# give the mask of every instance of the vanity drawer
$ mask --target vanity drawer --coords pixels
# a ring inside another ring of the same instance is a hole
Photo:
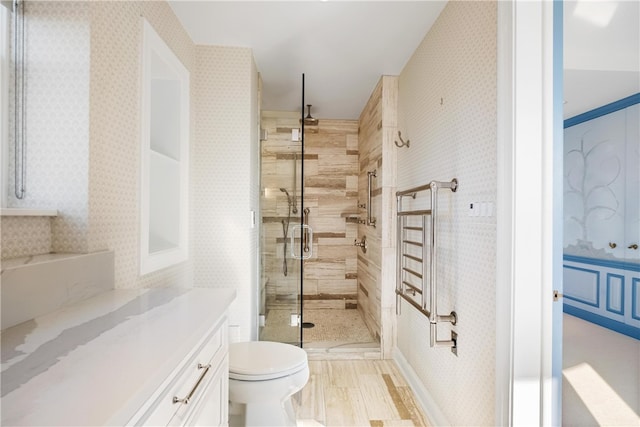
[[[167,425],[178,409],[184,406],[193,406],[192,402],[199,400],[203,390],[209,383],[214,375],[218,372],[221,365],[225,364],[228,350],[227,331],[227,322],[223,321],[191,356],[180,371],[172,379],[148,412],[148,416],[142,418],[136,425]],[[186,400],[190,403],[185,405]]]
[[[168,426],[225,426],[228,422],[228,358],[225,358],[222,363],[218,366],[216,372],[208,372],[208,378],[204,379],[192,399],[188,404],[182,404],[178,409],[169,423]]]

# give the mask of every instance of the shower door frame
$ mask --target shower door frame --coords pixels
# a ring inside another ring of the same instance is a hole
[[[305,147],[304,143],[305,137],[305,122],[304,117],[305,95],[305,74],[302,72],[301,81],[301,97],[300,120],[300,163],[301,167],[300,178],[300,227],[309,227],[305,222],[304,209],[304,188],[305,177],[304,170]],[[300,262],[299,269],[300,274],[299,281],[299,312],[298,316],[299,322],[298,326],[299,330],[299,345],[302,349],[304,346],[304,271],[304,264],[305,258],[302,255],[298,261]],[[304,239],[300,238],[299,254],[304,254]],[[311,238],[310,246],[313,247],[313,242]],[[305,229],[301,228],[301,232],[304,233]]]

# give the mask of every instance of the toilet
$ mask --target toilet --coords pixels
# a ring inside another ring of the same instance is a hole
[[[244,419],[244,426],[296,426],[296,421],[291,400],[291,396],[303,388],[309,377],[307,354],[303,349],[289,344],[265,341],[231,343],[229,346],[229,386],[230,416],[240,419]]]

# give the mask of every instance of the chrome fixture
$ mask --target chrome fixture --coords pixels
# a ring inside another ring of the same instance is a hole
[[[291,237],[291,255],[293,259],[300,260],[300,259],[304,260],[312,258],[313,254],[313,244],[308,245],[308,251],[304,251],[304,247],[299,255],[295,253],[295,242],[296,230],[300,230],[300,238],[309,242],[313,242],[313,231],[311,227],[307,224],[298,224],[293,226]],[[298,245],[299,248],[303,245]]]
[[[26,135],[26,92],[25,23],[25,0],[14,0],[13,5],[14,47],[13,45],[14,59],[14,156],[14,192],[17,199],[24,199],[26,191],[26,164],[27,160]]]
[[[364,254],[365,252],[366,254],[367,250],[366,236],[363,236],[362,240],[360,241],[359,242],[356,238],[354,241],[354,246],[360,247]]]
[[[285,188],[280,188],[280,191],[285,193],[287,198],[288,206],[288,212],[287,219],[281,220],[283,231],[284,242],[283,247],[283,272],[284,276],[288,276],[287,257],[287,242],[288,234],[293,202],[291,197],[288,192]]]
[[[456,193],[458,185],[457,178],[449,182],[433,181],[426,185],[403,191],[396,192],[397,204],[397,242],[396,311],[399,315],[401,299],[405,300],[430,320],[430,347],[449,347],[456,350],[458,339],[457,335],[452,335],[451,340],[437,340],[437,325],[442,322],[449,322],[454,326],[458,319],[456,312],[452,311],[447,315],[439,315],[437,310],[438,270],[438,250],[437,216],[438,189],[448,189]],[[415,198],[417,193],[430,190],[430,209],[414,210],[403,210],[402,205],[403,197],[408,196]],[[427,282],[430,288],[429,306],[427,309]],[[419,299],[415,297],[416,293],[420,295]]]
[[[312,104],[307,104],[307,115],[304,119],[304,125],[318,126],[319,120],[316,118],[312,117],[310,112]]]
[[[372,217],[371,199],[372,197],[372,178],[377,177],[377,170],[367,172],[368,176],[368,184],[367,191],[368,195],[367,210],[367,225],[375,227],[376,225],[376,219]]]
[[[303,250],[305,253],[309,252],[310,248],[309,247],[309,235],[308,228],[305,228],[303,235]],[[308,226],[308,216],[310,212],[310,210],[308,207],[304,209],[304,219],[303,224],[307,226]],[[311,244],[313,244],[312,241]]]
[[[198,370],[203,369],[204,370],[187,396],[183,398],[179,398],[176,396],[173,397],[172,402],[173,404],[180,403],[188,404],[191,400],[195,392],[202,382],[204,378],[209,371],[212,365],[210,364],[204,365],[198,362],[197,366]]]
[[[293,186],[292,207],[292,213],[296,214],[298,212],[297,205],[296,197],[297,189],[296,191],[297,177],[297,154],[294,154],[294,173]]]
[[[280,191],[285,193],[287,198],[289,208],[293,207],[292,206],[292,199],[290,195],[286,189],[287,188],[280,188]]]

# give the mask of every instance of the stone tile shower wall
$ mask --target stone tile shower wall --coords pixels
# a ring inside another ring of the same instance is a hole
[[[395,281],[395,203],[396,149],[393,142],[397,131],[397,108],[398,78],[394,76],[383,76],[379,81],[360,116],[359,150],[360,154],[359,169],[359,196],[360,204],[368,204],[368,172],[376,171],[376,177],[372,179],[371,212],[376,221],[375,226],[360,223],[358,230],[358,240],[366,236],[368,247],[367,252],[358,251],[358,306],[368,327],[380,341],[383,358],[390,357],[394,340],[393,334],[395,317],[395,299],[394,295]],[[359,217],[365,219],[367,215],[366,206],[359,209]]]
[[[356,248],[353,244],[357,234],[358,174],[358,122],[342,120],[320,120],[319,126],[305,126],[304,207],[310,209],[309,223],[313,229],[313,258],[305,262],[304,285],[304,308],[355,308],[357,289],[357,259]],[[294,162],[297,168],[296,196],[298,213],[292,215],[288,233],[290,238],[294,223],[299,223],[301,214],[300,185],[301,164],[300,159],[300,142],[292,141],[292,129],[300,129],[299,113],[263,111],[261,125],[267,132],[267,139],[261,142],[262,206],[262,255],[263,271],[261,291],[263,301],[267,301],[267,307],[297,303],[299,272],[298,261],[287,260],[288,276],[283,275],[283,259],[284,242],[282,221],[287,219],[288,205],[286,194],[279,189],[284,187],[293,196]]]

